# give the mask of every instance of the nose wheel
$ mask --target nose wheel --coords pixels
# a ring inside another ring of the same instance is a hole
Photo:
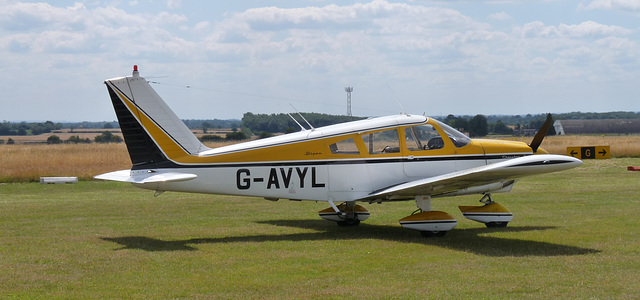
[[[360,220],[358,219],[344,219],[346,220],[338,221],[337,220],[337,225],[341,227],[350,227],[357,226],[360,224]]]

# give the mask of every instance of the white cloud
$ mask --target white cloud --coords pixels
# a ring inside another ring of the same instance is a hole
[[[323,7],[314,7],[294,9],[283,9],[273,7],[250,9],[242,13],[237,14],[217,25],[211,41],[238,41],[236,47],[259,47],[263,49],[279,49],[285,51],[300,49],[313,52],[323,49],[345,50],[350,47],[415,50],[432,48],[436,45],[445,45],[458,38],[491,39],[488,37],[480,37],[486,33],[490,37],[493,33],[487,33],[488,25],[474,21],[456,11],[450,9],[394,4],[383,1],[375,1],[370,3],[341,6],[331,5]],[[354,41],[353,43],[336,40],[337,34],[354,33],[351,37]],[[451,36],[450,32],[463,32],[463,35]],[[318,35],[327,37],[319,40]]]
[[[513,20],[513,19],[510,15],[503,11],[504,12],[493,13],[489,15],[489,19],[504,21],[507,20]]]
[[[94,84],[109,76],[119,76],[137,62],[145,74],[161,73],[195,86],[223,86],[227,90],[243,90],[250,94],[273,95],[315,103],[338,99],[331,92],[336,85],[355,84],[357,89],[354,98],[367,99],[367,106],[396,111],[395,105],[388,103],[389,93],[384,83],[389,83],[410,98],[431,97],[436,107],[450,100],[477,98],[479,104],[499,97],[489,91],[513,89],[515,94],[530,92],[534,85],[539,90],[552,90],[555,85],[576,85],[621,80],[640,75],[640,47],[634,30],[601,20],[549,24],[542,21],[523,22],[505,11],[489,15],[490,20],[509,20],[497,28],[485,22],[486,14],[473,17],[451,8],[377,0],[365,3],[291,8],[265,7],[234,11],[204,18],[185,12],[179,4],[170,11],[143,11],[144,5],[129,6],[126,2],[120,6],[77,3],[66,7],[43,3],[9,3],[0,6],[0,64],[7,71],[0,75],[0,83],[19,86],[24,83],[11,83],[16,74],[38,69],[39,78],[27,76],[39,82],[71,77],[84,82],[44,84],[48,86],[66,85],[66,89],[96,88]],[[218,109],[213,117],[238,116],[249,108],[233,106]],[[250,108],[260,112],[278,112],[273,105],[264,105],[248,98]],[[199,110],[184,112],[186,117],[207,117]],[[219,95],[223,101],[238,101],[232,95]],[[424,102],[416,101],[413,108],[423,109]],[[468,110],[488,109],[469,104]],[[165,91],[169,97],[183,91]],[[179,107],[186,110],[199,104]],[[337,94],[342,98],[343,91],[338,87]],[[514,104],[505,101],[505,109]],[[71,76],[65,70],[75,70]]]
[[[528,23],[523,26],[515,29],[520,33],[522,37],[529,38],[535,37],[542,38],[569,38],[592,37],[617,36],[628,35],[633,34],[633,30],[624,28],[619,26],[605,25],[597,23],[593,21],[586,21],[582,23],[573,25],[560,24],[559,26],[549,26],[540,21],[536,21],[534,22]]]
[[[199,22],[194,26],[194,30],[199,32],[203,32],[209,29],[210,27],[210,23],[207,21],[201,21],[203,22]]]
[[[182,4],[181,0],[167,0],[167,8],[170,9],[177,9],[181,8]]]
[[[76,28],[77,24],[83,21],[81,16],[86,9],[82,3],[75,3],[74,6],[64,8],[52,6],[46,3],[15,3],[9,5],[3,6],[0,12],[0,23],[1,27],[7,30],[14,31],[34,30],[43,28],[63,26],[68,29]]]
[[[617,26],[599,24],[593,21],[586,21],[582,23],[575,25],[570,25],[560,24],[558,31],[565,35],[575,37],[591,37],[614,36],[629,35],[633,33],[633,30],[632,30]]]
[[[522,38],[559,38],[560,34],[559,30],[554,26],[546,26],[543,22],[539,21],[528,23],[521,27],[518,27],[514,29],[517,32],[519,32]]]
[[[586,5],[580,4],[580,7],[584,9],[595,9],[612,10],[633,11],[635,12],[640,11],[640,1],[634,0],[594,0]]]
[[[155,16],[153,22],[160,25],[174,25],[183,23],[187,21],[187,17],[183,15],[173,14],[166,12],[162,12]]]
[[[40,3],[30,4],[20,3],[4,7],[0,16],[0,24],[14,24],[10,31],[21,32],[14,34],[5,34],[0,37],[0,45],[18,50],[37,53],[52,52],[62,52],[91,53],[121,47],[119,51],[124,54],[128,49],[137,54],[141,51],[166,51],[170,53],[180,52],[184,49],[176,49],[172,42],[180,39],[167,32],[174,26],[187,22],[186,17],[181,15],[162,12],[154,16],[138,16],[130,14],[121,9],[113,7],[101,7],[89,10],[82,3],[77,3],[70,7],[62,8]],[[185,42],[185,48],[191,46]]]

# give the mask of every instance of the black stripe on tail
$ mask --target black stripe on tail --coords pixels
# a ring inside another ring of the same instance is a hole
[[[107,88],[114,107],[129,154],[133,165],[132,170],[146,169],[165,168],[175,167],[176,165],[167,158],[137,120],[128,109],[111,86],[107,84]]]

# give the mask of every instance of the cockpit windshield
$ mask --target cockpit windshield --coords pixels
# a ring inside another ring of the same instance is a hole
[[[459,148],[465,146],[470,143],[471,139],[462,133],[446,124],[434,119],[433,120],[438,123],[445,132],[456,147]]]

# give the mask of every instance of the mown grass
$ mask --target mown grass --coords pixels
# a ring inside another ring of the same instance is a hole
[[[320,219],[315,212],[326,207],[325,203],[280,201],[275,203],[260,199],[227,196],[167,193],[155,198],[152,191],[140,190],[126,184],[92,181],[69,185],[42,185],[35,183],[0,184],[0,293],[7,298],[250,298],[270,299],[291,298],[552,298],[635,298],[640,292],[640,285],[636,279],[640,265],[639,172],[626,171],[626,165],[640,165],[639,158],[586,161],[581,168],[520,180],[510,194],[496,194],[493,199],[508,207],[515,215],[514,221],[505,229],[490,229],[462,217],[456,205],[475,205],[480,196],[434,199],[432,208],[449,212],[459,220],[458,227],[442,238],[425,239],[415,232],[401,228],[396,221],[414,211],[415,204],[410,202],[365,205],[373,216],[357,228],[342,228]]]

